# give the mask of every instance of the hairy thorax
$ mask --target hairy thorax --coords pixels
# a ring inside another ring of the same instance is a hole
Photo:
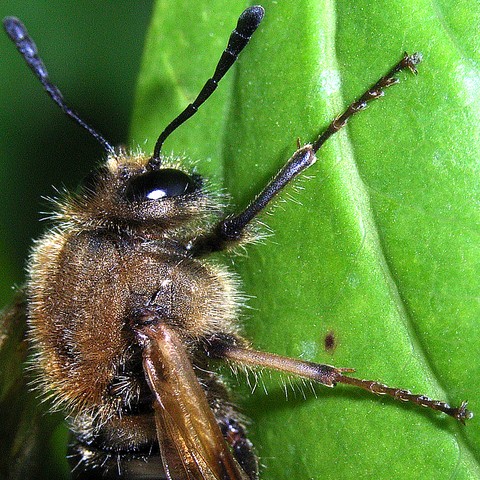
[[[145,385],[141,363],[141,354],[131,330],[131,322],[150,314],[176,328],[195,356],[195,350],[203,339],[216,333],[236,333],[235,319],[237,302],[235,281],[226,271],[212,264],[190,258],[183,246],[168,239],[146,240],[129,234],[128,238],[113,232],[96,230],[71,233],[51,232],[38,242],[31,259],[31,277],[29,283],[30,308],[29,315],[31,337],[36,347],[36,363],[44,372],[44,390],[51,392],[59,406],[67,406],[73,414],[86,411],[105,419],[135,405],[140,401]]]

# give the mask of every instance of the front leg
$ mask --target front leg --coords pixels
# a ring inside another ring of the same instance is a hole
[[[189,250],[195,255],[207,254],[216,251],[224,250],[247,239],[249,234],[248,227],[252,221],[286,185],[304,170],[313,164],[317,160],[315,154],[311,145],[306,145],[296,151],[284,166],[253,201],[241,212],[236,215],[230,216],[223,220],[215,227],[211,233],[203,237],[198,238],[188,246]]]
[[[308,144],[298,149],[278,173],[246,208],[238,214],[230,216],[219,222],[209,234],[192,240],[187,247],[192,255],[199,256],[226,249],[249,240],[249,226],[255,218],[285,186],[316,161],[316,153],[330,137],[345,126],[350,118],[367,107],[368,103],[382,96],[386,88],[399,82],[396,76],[400,71],[407,69],[416,74],[416,66],[421,60],[421,55],[417,53],[412,55],[404,54],[403,58],[384,76],[380,79],[360,97],[350,105],[341,115],[334,119],[313,144]]]

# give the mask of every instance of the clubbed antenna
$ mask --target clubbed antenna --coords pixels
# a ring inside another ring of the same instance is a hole
[[[15,45],[27,64],[42,84],[45,90],[53,100],[62,110],[66,114],[78,124],[89,132],[101,145],[110,154],[114,153],[114,148],[104,137],[85,122],[79,116],[74,110],[67,106],[59,89],[50,81],[48,73],[44,64],[38,54],[37,48],[33,40],[29,35],[23,23],[17,17],[7,17],[2,21],[6,32]]]
[[[212,77],[207,81],[197,97],[194,101],[186,107],[184,111],[171,122],[160,135],[156,143],[152,157],[149,163],[150,168],[157,168],[160,164],[160,153],[164,142],[168,136],[182,124],[197,112],[198,108],[210,97],[217,87],[219,82],[237,59],[240,53],[248,43],[250,39],[264,17],[264,9],[260,6],[253,6],[246,9],[240,16],[236,27],[233,31],[229,39],[227,47],[222,54]]]

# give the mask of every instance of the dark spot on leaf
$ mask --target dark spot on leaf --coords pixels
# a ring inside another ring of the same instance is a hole
[[[324,346],[325,350],[329,353],[333,353],[335,349],[337,344],[336,343],[335,335],[333,331],[328,331],[324,339]]]

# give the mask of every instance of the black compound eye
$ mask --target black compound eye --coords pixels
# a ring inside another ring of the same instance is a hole
[[[128,201],[144,201],[175,197],[191,193],[197,189],[196,184],[190,176],[179,170],[173,169],[161,169],[148,172],[131,179],[126,189],[125,194]]]

